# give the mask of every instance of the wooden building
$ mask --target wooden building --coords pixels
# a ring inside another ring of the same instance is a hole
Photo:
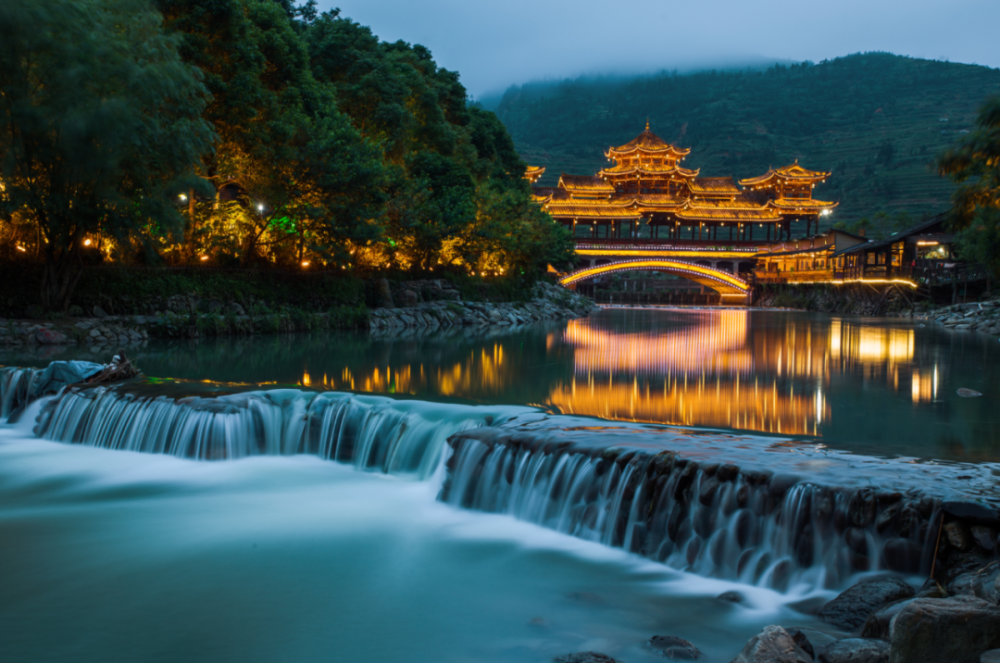
[[[940,215],[879,241],[872,241],[860,236],[835,229],[816,236],[770,246],[757,255],[756,279],[758,283],[798,283],[905,280],[911,282],[936,282],[944,274],[961,266],[953,250],[953,236],[944,229],[944,215]]]
[[[838,203],[812,199],[812,189],[827,178],[831,173],[807,170],[797,164],[770,170],[763,176],[741,181],[742,189],[729,177],[700,177],[700,171],[686,168],[680,163],[690,154],[690,150],[673,146],[654,134],[647,123],[646,129],[629,143],[607,149],[604,155],[615,164],[592,176],[561,175],[557,187],[534,187],[534,199],[557,221],[573,229],[575,236],[612,239],[637,239],[641,226],[648,226],[648,237],[653,240],[698,240],[739,242],[772,241],[793,235],[793,222],[805,220],[807,232],[821,215],[828,214]],[[525,177],[536,183],[535,174],[544,169],[530,168]],[[577,232],[580,225],[588,226],[589,230]]]

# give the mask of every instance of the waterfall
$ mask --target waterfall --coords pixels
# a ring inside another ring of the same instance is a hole
[[[740,581],[785,591],[795,586],[839,588],[859,572],[884,569],[912,574],[929,568],[936,530],[927,524],[936,521],[938,504],[914,491],[908,493],[825,487],[768,472],[745,470],[734,465],[704,464],[678,457],[676,453],[616,448],[579,449],[546,436],[483,428],[451,437],[454,453],[448,460],[449,475],[440,498],[458,507],[506,514],[573,536],[621,548],[691,573]]]
[[[68,388],[44,404],[33,432],[40,438],[112,449],[162,454],[201,460],[225,460],[257,455],[309,454],[352,465],[362,470],[427,477],[436,470],[447,436],[482,424],[491,418],[475,408],[397,401],[387,398],[336,393],[314,393],[291,389],[246,392],[207,397],[192,396],[175,399],[162,395],[149,395],[119,387]]]
[[[37,369],[9,367],[0,369],[0,419],[6,420],[18,410],[36,398],[33,388],[36,376],[45,369]]]
[[[43,403],[33,432],[47,440],[202,460],[236,459],[250,456],[308,454],[351,465],[361,470],[429,479],[447,458],[439,499],[456,507],[509,515],[565,534],[625,550],[700,575],[731,579],[784,591],[796,588],[841,588],[860,572],[885,570],[912,574],[929,570],[942,503],[923,495],[917,473],[903,492],[864,486],[830,487],[851,479],[842,473],[825,474],[810,468],[810,480],[766,469],[781,457],[752,450],[750,438],[724,439],[676,429],[657,429],[657,438],[636,438],[637,428],[594,426],[592,420],[546,415],[532,408],[492,408],[398,400],[378,396],[282,389],[171,397],[187,384],[137,383],[67,387]],[[0,376],[0,401],[5,417],[29,401],[37,369],[5,369]]]

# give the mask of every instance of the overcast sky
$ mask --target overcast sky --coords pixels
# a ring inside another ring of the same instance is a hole
[[[905,55],[1000,67],[1000,0],[734,0],[499,0],[319,0],[322,10],[340,6],[343,15],[370,27],[383,41],[401,39],[429,47],[440,65],[457,71],[474,97],[501,90],[512,84],[591,73],[627,73],[728,65],[769,60],[819,61],[861,51],[881,50]]]

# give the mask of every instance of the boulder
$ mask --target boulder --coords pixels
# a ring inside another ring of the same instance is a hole
[[[974,596],[995,603],[1000,603],[1000,566],[1000,562],[994,561],[976,570],[960,574],[947,585],[949,595],[957,595]]]
[[[832,643],[823,649],[816,659],[817,663],[888,663],[890,648],[886,641],[874,639],[850,638]]]
[[[806,628],[790,627],[785,629],[792,637],[796,644],[812,657],[815,658],[816,652],[821,651],[827,646],[837,641],[838,638],[829,634],[817,630]]]
[[[868,617],[877,610],[888,603],[913,596],[915,592],[908,584],[894,577],[884,577],[865,580],[853,586],[826,604],[818,614],[819,618],[836,627],[851,631],[856,630],[863,626]]]
[[[401,306],[406,307],[413,307],[417,306],[419,299],[417,293],[412,290],[402,290],[400,294]]]
[[[605,654],[597,652],[579,652],[555,658],[555,663],[622,663],[617,660]]]
[[[945,501],[941,505],[943,511],[948,514],[969,523],[990,526],[1000,526],[1000,514],[993,508],[977,502],[949,501]]]
[[[945,524],[943,529],[949,543],[960,551],[968,550],[973,544],[972,536],[968,526],[964,522],[958,521],[954,521]]]
[[[862,638],[873,638],[889,641],[891,630],[891,621],[907,604],[915,599],[911,598],[893,602],[884,606],[868,617],[862,629]]]
[[[104,318],[108,317],[107,312],[99,306],[95,305],[92,310],[93,317],[100,318]]]
[[[889,663],[979,663],[981,657],[986,651],[1000,647],[1000,608],[982,599],[968,596],[958,596],[944,599],[916,599],[905,606],[892,620],[890,641],[891,649]]]
[[[81,306],[76,305],[72,305],[68,307],[67,312],[68,315],[74,317],[81,317],[85,314]]]
[[[35,331],[35,339],[42,345],[56,345],[66,343],[66,336],[63,334],[47,328],[40,328]]]
[[[812,657],[798,646],[790,634],[781,627],[773,625],[766,627],[758,634],[748,641],[738,656],[731,663],[812,663]]]
[[[985,652],[981,655],[979,663],[1000,663],[1000,649],[993,649]]]
[[[377,283],[377,293],[378,305],[387,308],[395,308],[390,287],[388,280],[382,277]]]
[[[986,550],[991,551],[996,547],[997,535],[997,531],[995,528],[981,525],[972,525],[971,532],[972,537],[978,545]]]
[[[673,660],[695,660],[699,658],[701,653],[691,642],[675,636],[654,636],[648,643],[651,648],[667,658]]]

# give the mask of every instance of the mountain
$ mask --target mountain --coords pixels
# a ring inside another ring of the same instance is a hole
[[[703,176],[749,177],[797,160],[809,169],[833,171],[826,184],[817,187],[815,197],[842,203],[829,220],[850,224],[864,217],[912,221],[947,208],[953,184],[935,174],[935,154],[972,128],[979,107],[988,96],[1000,94],[1000,69],[912,58],[885,53],[862,53],[814,64],[776,65],[763,70],[713,71],[681,75],[670,72],[628,79],[582,78],[555,83],[532,83],[508,89],[494,109],[514,138],[517,149],[529,164],[548,168],[541,184],[555,184],[561,172],[590,175],[608,164],[603,150],[629,141],[643,130],[647,117],[653,131],[668,141],[693,150],[683,165],[700,169]]]

